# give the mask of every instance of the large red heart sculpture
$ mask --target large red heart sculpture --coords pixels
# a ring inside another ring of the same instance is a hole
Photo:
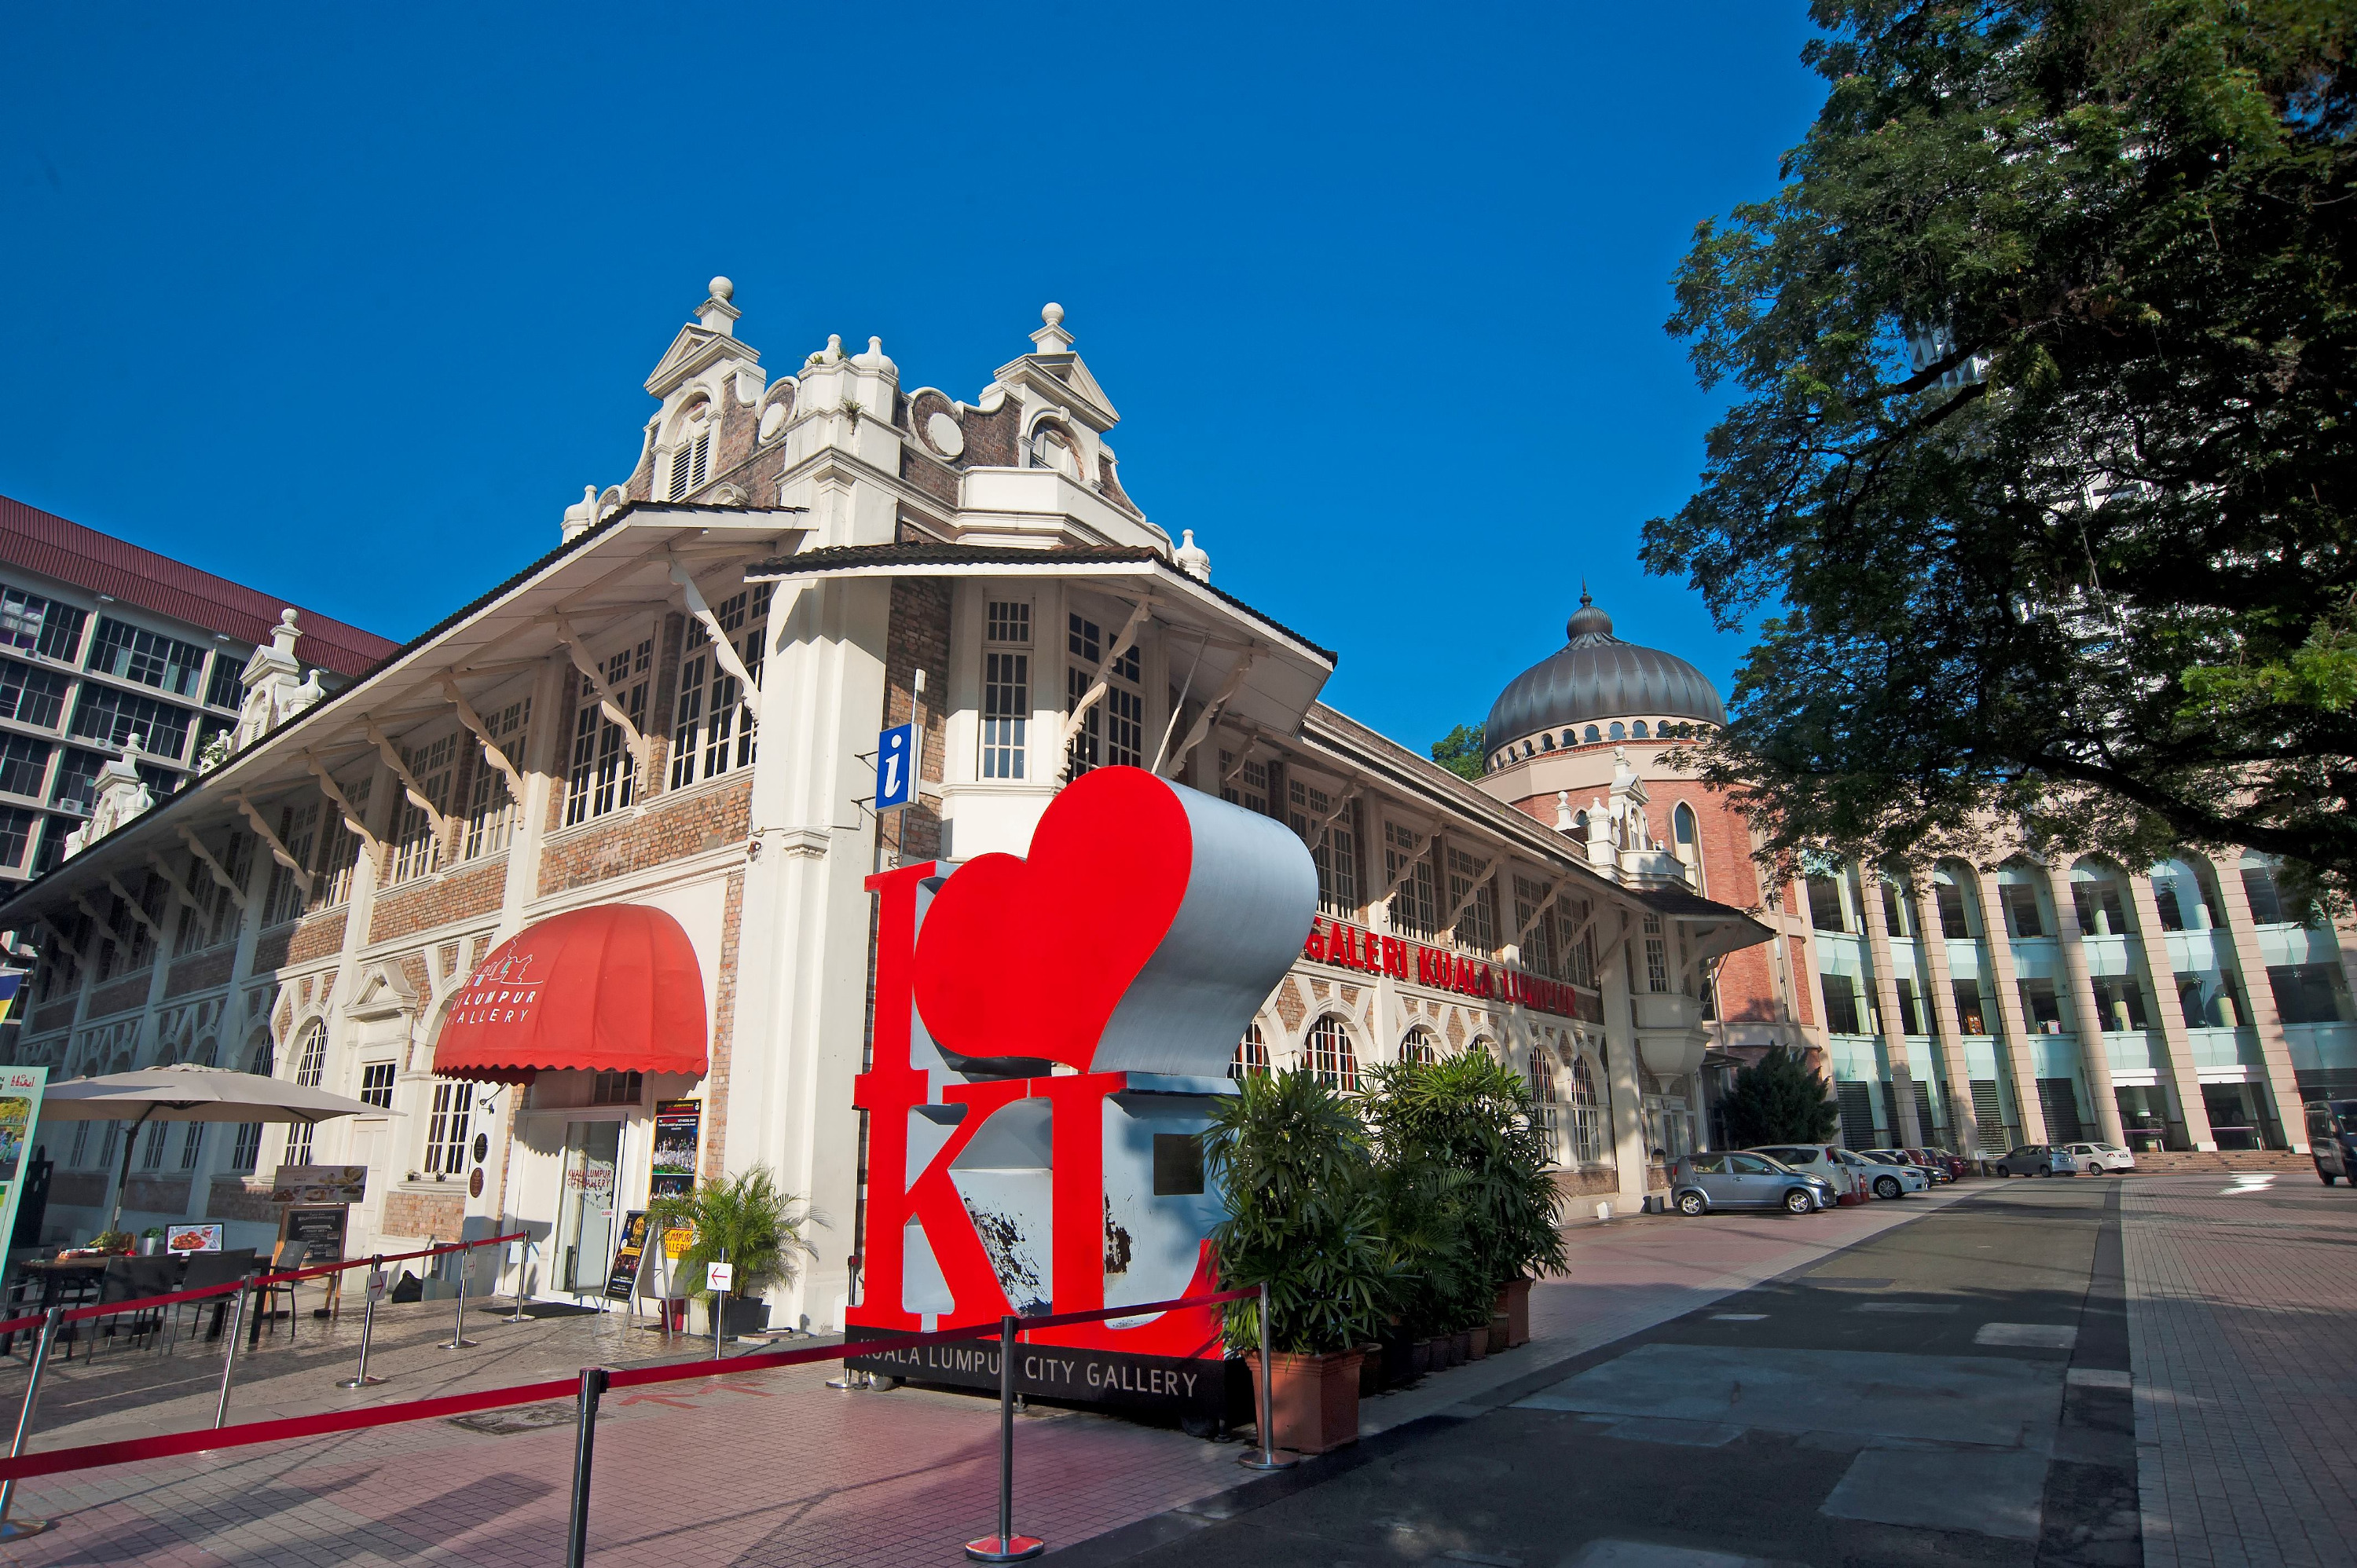
[[[992,853],[964,864],[942,886],[924,918],[917,944],[914,1000],[934,1038],[952,1052],[972,1058],[1042,1058],[1088,1072],[1107,1022],[1170,929],[1187,894],[1196,850],[1188,813],[1168,782],[1139,768],[1108,768],[1091,771],[1056,795],[1035,830],[1028,858]]]

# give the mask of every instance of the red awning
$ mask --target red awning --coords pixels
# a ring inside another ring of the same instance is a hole
[[[684,930],[670,915],[648,906],[602,905],[562,914],[533,925],[491,951],[468,978],[446,1017],[434,1051],[434,1072],[443,1077],[522,1083],[543,1069],[604,1069],[704,1075],[708,1068],[705,998],[698,961]]]

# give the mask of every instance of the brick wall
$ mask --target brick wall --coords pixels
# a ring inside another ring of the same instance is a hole
[[[1616,1166],[1610,1163],[1575,1169],[1559,1169],[1550,1174],[1557,1189],[1570,1198],[1615,1194],[1619,1189],[1619,1179]],[[1587,1218],[1592,1211],[1592,1206],[1585,1206],[1587,1213],[1577,1208],[1569,1208],[1565,1218]]]
[[[28,1033],[39,1034],[68,1027],[73,1021],[76,1003],[70,998],[38,1008],[32,1013]]]
[[[251,972],[264,973],[274,972],[285,964],[295,930],[293,924],[287,924],[262,933],[257,939]]]
[[[717,1181],[723,1174],[729,1085],[733,1050],[733,1017],[737,989],[744,878],[742,872],[730,874],[726,883],[708,1069],[704,1087],[705,1121],[702,1128],[704,1178]]]
[[[918,668],[927,671],[928,686],[919,779],[937,784],[943,779],[945,732],[942,714],[948,671],[953,585],[947,579],[898,579],[892,584],[886,657],[886,685],[881,726],[888,728],[909,721],[914,706],[913,674]],[[931,858],[940,853],[941,825],[937,804],[920,799],[898,814],[899,848],[903,864]]]
[[[288,965],[298,965],[338,954],[342,948],[350,910],[348,903],[323,914],[306,917],[296,925],[282,962]]]
[[[748,833],[751,774],[748,769],[718,787],[656,797],[650,806],[573,830],[544,845],[538,897],[602,880],[745,840]]]
[[[170,997],[226,984],[234,969],[235,949],[233,944],[226,944],[208,951],[198,953],[174,962],[167,972],[165,995]]]
[[[961,467],[1015,467],[1022,406],[1010,396],[996,413],[986,414],[971,409],[962,424],[965,440]]]
[[[144,969],[138,972],[97,987],[92,991],[86,1016],[92,1018],[145,1006],[153,972]]]
[[[955,471],[920,449],[914,440],[903,446],[899,476],[913,487],[950,506],[957,505],[959,498],[959,481]]]
[[[276,1225],[279,1213],[278,1206],[270,1201],[271,1183],[264,1177],[218,1174],[210,1179],[206,1215],[212,1219],[252,1221]]]
[[[455,1187],[447,1194],[395,1190],[386,1193],[382,1230],[387,1235],[454,1240],[461,1236],[465,1208],[464,1187]]]
[[[373,944],[398,940],[433,928],[496,912],[501,904],[507,873],[507,857],[504,854],[414,882],[379,896],[372,908],[368,940]]]
[[[109,1180],[106,1173],[95,1171],[62,1171],[53,1174],[48,1201],[51,1206],[95,1207],[106,1202]]]
[[[124,1209],[150,1213],[184,1214],[188,1208],[192,1179],[184,1176],[170,1178],[134,1176],[124,1187]],[[169,1142],[176,1146],[178,1140],[174,1136]]]

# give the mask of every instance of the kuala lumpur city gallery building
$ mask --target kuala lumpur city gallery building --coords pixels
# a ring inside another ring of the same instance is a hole
[[[1318,923],[1236,1049],[1236,1073],[1301,1061],[1344,1090],[1375,1061],[1491,1050],[1530,1080],[1564,1187],[1583,1203],[1638,1204],[1699,1126],[1708,979],[1723,959],[1768,935],[1739,909],[1706,898],[1647,821],[1641,784],[1613,793],[1609,832],[1577,840],[1318,702],[1336,656],[1213,585],[1207,553],[1154,525],[1127,495],[1109,435],[1118,418],[1055,309],[972,402],[901,381],[878,341],[849,353],[834,339],[779,376],[737,335],[732,290],[720,279],[645,383],[657,402],[630,478],[566,509],[558,547],[320,701],[289,702],[306,666],[298,617],[251,655],[233,747],[187,788],[156,801],[126,767],[99,780],[88,845],[5,902],[0,918],[40,949],[16,1052],[65,1076],[186,1060],[277,1073],[358,1097],[381,1112],[307,1129],[148,1126],[130,1157],[125,1223],[219,1218],[237,1242],[268,1240],[270,1174],[284,1163],[366,1165],[347,1247],[352,1254],[522,1225],[538,1244],[477,1284],[560,1296],[601,1289],[620,1217],[666,1180],[767,1166],[828,1217],[813,1262],[773,1306],[828,1325],[854,1287],[863,1131],[851,1094],[866,1044],[872,875],[891,865],[1024,849],[1048,800],[1087,769],[1127,764],[1225,798],[1297,831],[1318,867]],[[558,990],[609,988],[597,1028],[525,1040],[483,1022],[523,1000],[490,954],[521,940]],[[111,1127],[49,1135],[51,1235],[93,1230],[123,1155]],[[873,809],[878,731],[913,720],[922,738],[915,799],[879,819]],[[659,993],[625,993],[624,966]]]

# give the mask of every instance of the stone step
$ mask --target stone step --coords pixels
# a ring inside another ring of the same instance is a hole
[[[2283,1151],[2222,1150],[2218,1151],[2169,1151],[2137,1154],[2136,1175],[2163,1175],[2199,1173],[2265,1172],[2288,1173],[2310,1171],[2313,1163],[2308,1155]]]

